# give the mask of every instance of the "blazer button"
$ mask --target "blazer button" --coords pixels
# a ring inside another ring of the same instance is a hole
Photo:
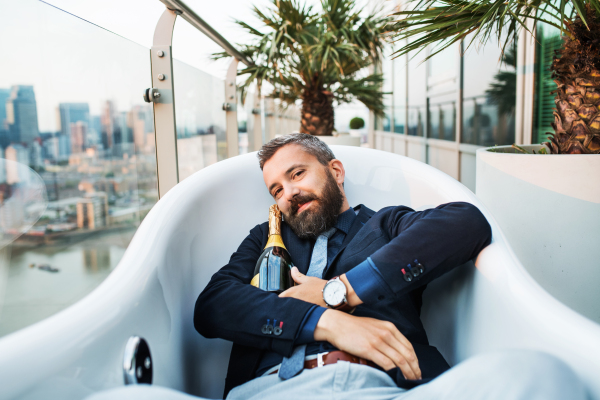
[[[416,278],[420,275],[420,273],[416,267],[414,268],[411,267],[411,264],[408,264],[407,267],[410,272],[411,274],[412,272],[413,277]]]
[[[266,324],[262,326],[261,331],[264,334],[269,334],[269,329],[270,325],[266,325]]]
[[[421,275],[424,271],[424,266],[420,263],[417,261],[419,260],[415,260],[415,265],[416,263],[415,267],[419,272]]]

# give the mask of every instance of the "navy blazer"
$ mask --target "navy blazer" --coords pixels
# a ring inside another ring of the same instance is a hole
[[[414,346],[423,378],[419,381],[406,381],[397,367],[388,372],[400,387],[409,388],[429,381],[448,369],[448,365],[436,348],[430,345],[420,318],[423,291],[429,282],[456,267],[474,258],[491,240],[491,229],[486,219],[476,207],[468,203],[456,202],[417,212],[405,206],[387,207],[375,212],[362,205],[356,207],[359,211],[339,252],[328,267],[324,279],[329,279],[347,272],[370,257],[394,294],[392,298],[381,296],[379,301],[358,306],[353,315],[391,321]],[[267,221],[253,228],[226,265],[216,273],[195,302],[194,323],[197,332],[208,338],[221,338],[233,342],[225,385],[225,397],[231,389],[253,379],[263,351],[273,351],[285,356],[291,356],[295,339],[304,317],[313,304],[292,298],[281,298],[276,294],[263,291],[249,284],[254,274],[255,265],[267,242],[268,226]],[[284,221],[282,225],[282,237],[294,263],[302,273],[307,274],[312,253],[313,241],[299,239]],[[424,266],[424,272],[409,283],[400,271],[416,259]],[[268,320],[283,321],[283,332],[278,336],[263,332],[262,327]]]

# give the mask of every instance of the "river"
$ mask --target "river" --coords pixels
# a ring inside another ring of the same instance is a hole
[[[0,337],[23,328],[48,317],[66,308],[84,297],[100,284],[119,263],[137,228],[133,227],[107,233],[100,233],[75,244],[46,246],[42,245],[27,249],[6,247],[0,251]],[[45,264],[60,270],[56,272],[50,272],[37,267]]]

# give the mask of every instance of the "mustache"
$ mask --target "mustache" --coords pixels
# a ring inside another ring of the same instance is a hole
[[[316,195],[312,194],[306,194],[306,195],[294,197],[290,202],[290,214],[293,216],[297,215],[298,210],[302,204],[306,203],[310,201],[317,200],[318,198]]]

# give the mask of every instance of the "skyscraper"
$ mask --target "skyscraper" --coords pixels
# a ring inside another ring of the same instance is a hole
[[[88,125],[90,120],[89,107],[88,103],[59,103],[60,125],[60,130],[61,134],[65,135],[70,136],[71,132],[70,128],[72,123],[82,122]]]
[[[78,121],[71,124],[71,153],[76,154],[81,153],[87,146],[87,131],[88,125],[82,121]]]
[[[63,142],[66,141],[65,148],[67,154],[60,154],[63,156],[67,156],[71,154],[71,150],[74,146],[72,142],[72,133],[73,125],[84,126],[82,129],[87,132],[90,121],[89,106],[87,103],[60,103],[58,108],[60,124],[60,135],[64,137]],[[80,152],[84,147],[85,149],[86,142],[75,144],[78,149],[80,144],[81,146]]]
[[[6,167],[7,183],[12,185],[13,184],[26,181],[28,179],[27,172],[28,170],[22,166],[28,166],[30,161],[28,153],[26,148],[19,144],[12,144],[6,148],[5,155],[6,160],[11,161],[7,163]]]
[[[8,127],[6,119],[6,102],[10,96],[10,90],[8,89],[4,89],[0,88],[0,131],[7,130],[8,130]]]
[[[42,148],[40,139],[33,141],[29,146],[29,166],[34,169],[40,168],[44,166],[42,154]]]
[[[107,101],[102,111],[101,118],[101,138],[104,149],[107,150],[112,148],[114,143],[114,137],[116,128],[115,125],[115,108],[113,102]]]
[[[0,89],[0,146],[4,148],[8,146],[9,142],[8,131],[8,123],[6,119],[6,103],[10,96],[10,89]]]
[[[6,119],[8,124],[9,136],[10,143],[31,143],[35,138],[39,136],[37,109],[33,86],[17,85],[11,87],[10,97],[6,101]]]
[[[133,136],[133,140],[138,153],[144,148],[146,144],[147,120],[147,114],[146,116],[147,106],[134,106],[129,113],[128,118],[128,124],[132,132]]]

